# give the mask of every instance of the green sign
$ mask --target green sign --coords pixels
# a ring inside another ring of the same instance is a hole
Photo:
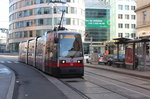
[[[86,19],[86,28],[110,28],[110,20],[108,19]]]

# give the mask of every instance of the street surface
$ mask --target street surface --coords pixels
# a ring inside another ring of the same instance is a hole
[[[8,67],[14,71],[16,76],[16,81],[13,99],[150,99],[150,80],[133,76],[130,76],[125,74],[117,73],[109,71],[93,68],[85,67],[85,74],[83,78],[56,78],[46,74],[28,65],[21,63],[17,62],[18,58],[17,56],[9,55],[0,55],[0,64],[4,64],[3,65]]]

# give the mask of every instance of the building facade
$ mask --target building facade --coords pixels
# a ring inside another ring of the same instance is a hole
[[[112,40],[113,38],[124,37],[128,38],[133,39],[135,38],[136,28],[135,30],[136,26],[136,13],[134,12],[136,7],[136,3],[135,0],[110,0],[110,27],[111,27],[110,30],[110,39]]]
[[[86,30],[85,36],[84,49],[85,53],[87,54],[89,53],[91,42],[93,45],[97,45],[100,44],[101,41],[105,41],[110,40],[110,12],[109,8],[108,3],[107,3],[103,1],[95,0],[94,2],[91,0],[85,0],[85,8],[86,22],[85,20]]]
[[[7,39],[8,29],[4,28],[0,28],[0,52],[6,52],[7,50]]]
[[[136,33],[137,37],[136,35],[137,38],[142,37],[150,37],[150,1],[148,0],[137,0],[136,3],[137,3],[137,7],[135,11],[137,15],[137,25],[136,30],[137,28],[137,35]]]
[[[19,43],[20,42],[35,38],[36,36],[40,36],[44,34],[45,31],[51,30],[60,23],[61,16],[62,12],[62,10],[65,10],[65,15],[63,21],[63,26],[67,28],[69,30],[79,32],[83,34],[84,32],[85,34],[85,5],[84,0],[10,0],[9,13],[9,23],[10,21],[9,27],[10,31],[9,36],[9,40],[10,48],[13,51],[17,52]],[[58,3],[49,3],[52,1],[56,1]],[[64,3],[59,3],[61,2],[66,2]]]

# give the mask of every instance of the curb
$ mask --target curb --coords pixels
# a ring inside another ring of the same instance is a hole
[[[11,78],[9,87],[7,95],[6,94],[6,99],[12,99],[13,95],[14,88],[15,82],[16,77],[14,73],[11,69],[7,68],[11,71],[12,75],[12,77]]]
[[[90,64],[85,64],[86,67],[94,68],[99,69],[101,69],[114,72],[125,74],[138,77],[148,79],[150,79],[150,75],[148,76],[149,75],[145,75],[134,73],[129,72],[128,70],[124,71],[120,70],[115,70],[118,68],[114,69],[116,68],[112,69],[114,68],[106,68],[101,66],[97,67],[94,65],[92,64],[88,65]],[[139,71],[137,71],[140,73],[143,73]],[[133,71],[134,71],[134,70],[133,69]]]

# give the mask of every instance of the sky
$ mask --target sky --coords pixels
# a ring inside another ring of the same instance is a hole
[[[0,0],[0,28],[9,28],[9,0]]]

